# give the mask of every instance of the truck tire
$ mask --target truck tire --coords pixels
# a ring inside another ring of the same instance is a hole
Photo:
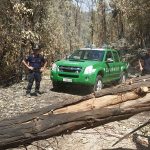
[[[99,74],[96,79],[96,80],[93,90],[94,92],[102,90],[103,87],[102,78]]]
[[[119,84],[125,83],[127,79],[127,73],[126,72],[122,72],[120,77]]]

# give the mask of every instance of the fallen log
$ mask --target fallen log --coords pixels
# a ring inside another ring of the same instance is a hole
[[[134,80],[133,79],[130,83],[130,81],[126,84],[119,85],[113,88],[105,88],[104,90],[97,92],[95,92],[95,97],[98,97],[106,95],[111,95],[112,93],[112,95],[125,92],[130,91],[131,91],[140,87],[150,87],[150,78],[149,78],[145,80],[144,79],[142,80],[141,81],[139,77],[139,82],[136,82],[136,79],[134,83]]]
[[[150,79],[150,75],[144,75],[146,76],[142,76],[130,79],[130,82],[133,83],[141,81],[149,81]]]
[[[114,121],[118,121],[124,119],[126,119],[138,113],[145,111],[150,111],[150,94],[147,94],[149,85],[148,79],[146,82],[143,81],[139,83],[133,83],[130,85],[123,85],[122,91],[120,86],[109,89],[105,89],[98,93],[93,94],[83,97],[79,99],[74,99],[69,101],[65,101],[64,103],[55,104],[48,107],[44,108],[31,112],[12,118],[0,121],[0,149],[10,148],[28,144],[34,141],[63,134],[68,134],[75,130],[83,128],[85,129],[98,126],[107,123]],[[118,95],[112,95],[115,93],[111,92],[116,90],[120,91]],[[130,90],[128,89],[130,86]]]

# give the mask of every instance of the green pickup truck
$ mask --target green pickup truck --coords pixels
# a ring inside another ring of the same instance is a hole
[[[61,60],[57,61],[52,65],[51,72],[51,76],[52,83],[54,88],[62,88],[60,87],[67,83],[78,84],[88,86],[95,92],[101,90],[105,84],[113,82],[120,83],[125,82],[127,75],[128,63],[126,62],[122,62],[116,50],[103,48],[83,48],[75,51],[68,58]]]

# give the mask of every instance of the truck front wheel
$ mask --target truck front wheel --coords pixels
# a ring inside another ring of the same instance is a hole
[[[103,87],[102,78],[99,74],[96,79],[96,80],[93,91],[95,92],[98,91],[102,90]]]

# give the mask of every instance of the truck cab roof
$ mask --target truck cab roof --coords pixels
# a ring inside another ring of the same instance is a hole
[[[81,48],[78,50],[102,50],[103,52],[104,48]]]
[[[105,51],[109,50],[113,51],[115,49],[105,48],[81,48],[77,50],[94,50]]]

